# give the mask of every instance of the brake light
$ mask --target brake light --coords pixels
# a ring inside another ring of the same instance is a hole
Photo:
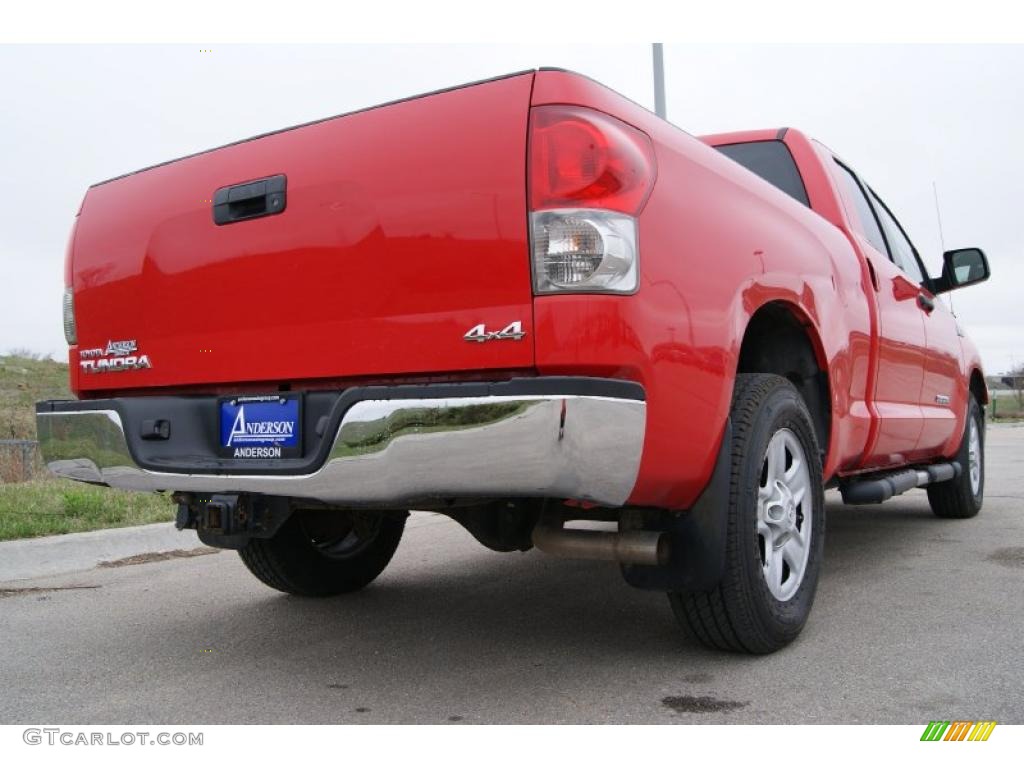
[[[653,187],[656,171],[653,147],[648,136],[634,127],[604,113],[581,107],[562,105],[533,107],[530,120],[530,140],[531,162],[530,171],[531,209],[535,211],[563,207],[591,207],[637,215],[643,207]]]
[[[647,134],[607,114],[581,107],[556,105],[533,108],[530,120],[530,216],[534,291],[539,294],[560,293],[633,293],[639,286],[637,218],[652,191],[656,170],[653,148]]]

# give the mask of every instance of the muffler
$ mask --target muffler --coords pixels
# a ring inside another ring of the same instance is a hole
[[[655,531],[633,530],[617,532],[588,530],[566,529],[562,520],[541,520],[535,526],[532,533],[532,542],[537,549],[548,554],[565,558],[612,561],[625,564],[650,565],[664,565],[669,559],[669,540],[663,533]]]

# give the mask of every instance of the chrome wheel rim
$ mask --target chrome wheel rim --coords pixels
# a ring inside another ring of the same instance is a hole
[[[977,421],[974,417],[970,417],[970,424],[968,450],[969,454],[968,458],[971,489],[974,496],[978,496],[980,491],[981,477],[981,455],[980,432]]]
[[[808,461],[801,443],[792,431],[784,428],[777,431],[770,440],[763,461],[757,503],[757,530],[762,572],[769,590],[776,599],[784,602],[790,600],[799,589],[806,571],[810,551],[813,498]]]

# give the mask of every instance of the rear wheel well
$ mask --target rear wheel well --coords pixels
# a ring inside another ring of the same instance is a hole
[[[824,367],[814,340],[814,330],[808,323],[797,315],[795,309],[781,303],[770,303],[760,308],[752,317],[745,331],[740,351],[737,373],[770,373],[785,377],[797,388],[811,415],[822,456],[827,452],[831,425],[831,398],[827,371]]]
[[[969,391],[980,405],[987,405],[989,401],[987,387],[980,371],[974,368],[971,373],[969,383]]]

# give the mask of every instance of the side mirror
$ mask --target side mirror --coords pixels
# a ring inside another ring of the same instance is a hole
[[[965,248],[948,251],[943,255],[944,264],[941,277],[932,281],[933,293],[939,294],[985,281],[990,277],[990,268],[986,257],[982,250],[977,248]]]

